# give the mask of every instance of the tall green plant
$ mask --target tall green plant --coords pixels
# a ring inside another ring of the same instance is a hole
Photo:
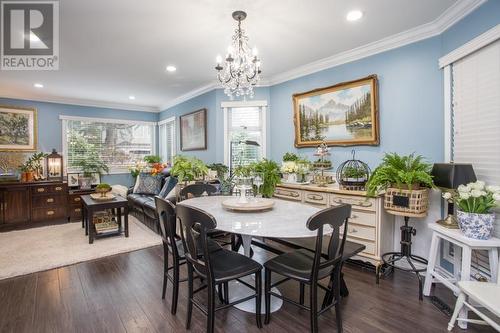
[[[171,175],[177,177],[179,182],[184,182],[191,181],[202,178],[208,174],[208,168],[203,161],[197,158],[193,157],[188,157],[180,155],[176,155],[173,161],[173,166],[171,170]]]
[[[388,187],[395,186],[400,189],[405,188],[410,189],[415,185],[426,187],[433,187],[433,181],[430,173],[431,169],[431,165],[425,162],[423,157],[420,155],[411,154],[406,156],[402,156],[395,153],[386,153],[382,160],[382,162],[374,171],[367,184],[367,193],[369,196],[373,196],[380,191],[386,190]]]
[[[268,198],[272,197],[275,191],[275,186],[281,182],[280,169],[279,165],[275,161],[264,159],[259,162],[253,163],[251,166],[251,168],[254,172],[262,174],[263,180],[263,184],[260,189],[262,195]]]

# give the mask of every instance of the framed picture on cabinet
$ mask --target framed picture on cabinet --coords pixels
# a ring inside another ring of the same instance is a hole
[[[0,151],[35,151],[37,148],[37,110],[34,108],[25,108],[10,106],[0,106]]]
[[[67,175],[67,179],[68,187],[78,187],[79,185],[78,179],[80,175],[79,173],[69,173],[68,171]]]

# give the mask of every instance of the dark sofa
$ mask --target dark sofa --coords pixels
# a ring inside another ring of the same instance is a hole
[[[156,212],[155,201],[154,199],[155,195],[151,194],[132,193],[133,187],[129,189],[127,197],[129,208],[129,213],[135,217],[144,224],[152,230],[159,234],[160,234],[160,228],[158,218]],[[165,182],[169,180],[170,174],[169,172],[162,176],[162,180],[161,184],[163,189]],[[175,203],[175,196],[167,198]]]

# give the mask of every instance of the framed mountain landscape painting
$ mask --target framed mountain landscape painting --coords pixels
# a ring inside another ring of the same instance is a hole
[[[36,150],[37,142],[37,116],[36,109],[32,108],[23,108],[8,106],[0,106],[0,151],[31,151]]]
[[[330,146],[373,145],[379,145],[378,108],[377,83],[376,74],[368,77],[353,81],[341,83],[336,85],[307,92],[293,95],[295,134],[295,147],[316,147],[324,141]]]

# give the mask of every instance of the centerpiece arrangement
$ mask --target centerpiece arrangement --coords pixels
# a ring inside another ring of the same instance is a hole
[[[500,186],[486,186],[485,181],[477,181],[464,185],[460,185],[456,191],[443,193],[443,197],[447,200],[451,200],[457,205],[457,218],[459,227],[466,237],[485,240],[491,237],[494,228],[495,214],[492,210],[499,205],[500,199]]]
[[[140,173],[149,173],[152,175],[157,175],[163,173],[167,171],[170,163],[165,163],[161,162],[161,157],[157,155],[147,155],[141,160],[135,162],[134,166],[130,167],[129,170],[132,176],[133,176],[135,180]]]
[[[281,172],[283,173],[285,182],[289,183],[306,184],[307,182],[306,176],[310,173],[311,168],[311,164],[306,158],[302,158],[297,155],[293,153],[289,153],[284,154],[282,160]]]
[[[375,196],[385,191],[384,207],[390,213],[401,215],[416,217],[420,217],[426,214],[428,207],[428,189],[434,186],[431,174],[431,165],[425,162],[423,156],[411,154],[406,156],[402,156],[395,153],[386,153],[382,160],[382,162],[374,171],[366,185],[368,196]]]
[[[329,175],[325,175],[325,171],[332,169],[332,164],[328,157],[330,155],[329,148],[324,140],[318,147],[314,155],[318,157],[317,161],[313,162],[313,166],[316,172],[314,176],[314,183],[322,187],[327,185],[333,183],[333,178]]]
[[[44,179],[43,170],[43,160],[49,155],[42,152],[36,152],[31,155],[23,164],[19,166],[21,173],[21,181],[25,182],[29,182],[35,180],[35,181]]]
[[[111,192],[112,188],[109,184],[105,183],[101,183],[96,186],[95,191],[97,193],[94,193],[90,194],[91,198],[97,201],[109,201],[115,199],[115,194],[114,196]]]

